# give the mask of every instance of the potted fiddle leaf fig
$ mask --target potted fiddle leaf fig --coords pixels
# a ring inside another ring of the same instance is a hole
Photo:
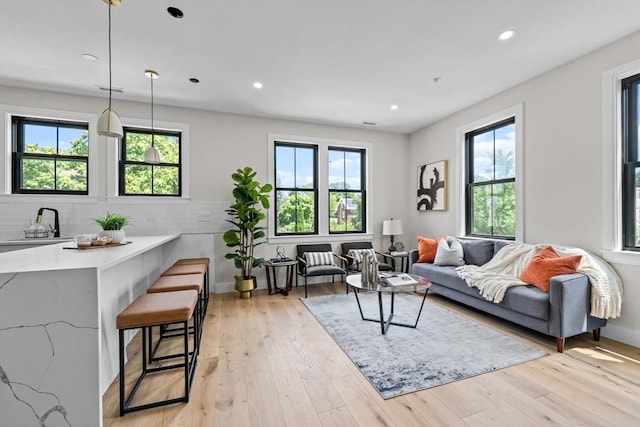
[[[256,286],[256,278],[253,274],[253,268],[260,267],[264,264],[265,260],[254,255],[255,247],[264,243],[266,227],[260,225],[261,221],[266,220],[266,215],[262,209],[268,209],[270,205],[269,200],[269,194],[272,189],[272,184],[262,184],[255,180],[256,172],[250,166],[239,169],[230,176],[234,182],[233,196],[235,200],[225,211],[233,218],[228,221],[233,227],[224,233],[223,239],[227,247],[234,248],[233,252],[226,253],[225,258],[233,260],[235,267],[240,270],[240,274],[235,276],[235,289],[240,292],[240,298],[250,298],[251,292]]]

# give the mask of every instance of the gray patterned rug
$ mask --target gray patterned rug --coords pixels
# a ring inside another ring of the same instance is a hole
[[[385,399],[444,384],[539,358],[547,354],[514,338],[470,320],[432,303],[427,299],[416,329],[391,325],[385,335],[380,334],[380,324],[361,320],[355,297],[351,293],[301,299],[307,307],[329,334]],[[397,294],[395,300],[394,321],[413,324],[421,303],[421,297],[409,294]],[[379,318],[377,294],[360,292],[360,299],[365,317]],[[389,311],[389,295],[383,295],[385,317]]]

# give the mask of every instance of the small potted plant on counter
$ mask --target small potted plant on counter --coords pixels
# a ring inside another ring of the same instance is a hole
[[[101,217],[93,218],[93,221],[100,225],[103,230],[100,234],[101,238],[103,236],[109,237],[113,243],[121,243],[125,237],[125,231],[121,228],[129,224],[129,218],[123,215],[111,213],[109,211],[105,217]]]

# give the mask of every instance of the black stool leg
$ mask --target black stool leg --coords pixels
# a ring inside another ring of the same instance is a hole
[[[119,333],[119,368],[120,372],[119,381],[119,400],[120,404],[119,411],[119,415],[122,416],[124,415],[124,403],[125,381],[125,374],[124,351],[124,330],[120,328]]]

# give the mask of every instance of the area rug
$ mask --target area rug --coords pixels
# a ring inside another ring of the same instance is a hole
[[[354,295],[350,294],[339,294],[301,299],[313,315],[377,390],[384,399],[390,398],[471,377],[536,359],[548,354],[518,340],[452,312],[429,301],[428,296],[416,329],[391,325],[385,335],[381,334],[380,325],[374,322],[362,321]],[[414,324],[421,302],[421,296],[406,294],[396,294],[394,322]],[[379,318],[378,299],[375,293],[359,292],[364,317]],[[385,317],[389,312],[390,295],[383,295]]]

